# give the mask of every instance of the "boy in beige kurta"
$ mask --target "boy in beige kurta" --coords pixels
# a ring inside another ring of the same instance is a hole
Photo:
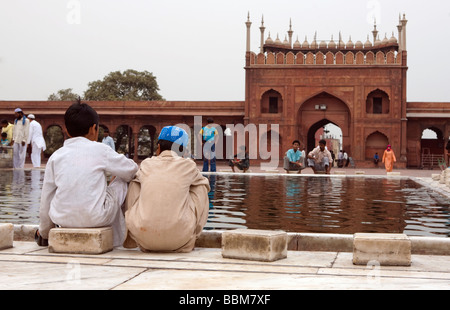
[[[143,251],[176,252],[190,252],[195,247],[195,242],[207,221],[209,206],[208,193],[210,188],[208,179],[201,175],[194,161],[180,156],[179,149],[187,146],[188,137],[186,132],[181,128],[173,126],[163,127],[159,137],[158,146],[158,156],[146,159],[142,162],[139,170],[134,180],[130,183],[127,197],[125,218],[128,231],[128,236],[123,247],[132,247],[139,246]]]

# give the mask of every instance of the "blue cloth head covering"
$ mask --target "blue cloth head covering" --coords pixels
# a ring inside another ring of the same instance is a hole
[[[158,139],[160,140],[164,140],[179,144],[180,145],[184,147],[186,147],[188,143],[188,136],[187,132],[183,129],[179,127],[175,126],[167,126],[162,129]]]

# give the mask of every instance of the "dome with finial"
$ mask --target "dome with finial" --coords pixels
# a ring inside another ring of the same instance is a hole
[[[322,40],[319,45],[319,48],[324,49],[328,48],[327,47],[327,45],[326,41]]]
[[[279,36],[277,33],[277,39],[276,37],[275,44],[278,45],[282,45],[283,44],[279,38]]]
[[[392,36],[389,40],[388,42],[391,44],[397,44],[398,42],[394,35],[394,32],[392,32]]]
[[[302,47],[303,49],[311,47],[310,46],[308,40],[307,41],[307,36],[305,36],[305,39],[302,45]]]
[[[351,39],[351,35],[349,38],[349,40],[346,45],[346,49],[352,49],[354,48],[354,44]]]
[[[283,46],[284,45],[289,48],[290,48],[290,44],[288,40],[287,41],[287,36],[285,36],[285,38],[283,42]]]
[[[273,44],[274,42],[270,35],[270,31],[267,40],[266,38],[265,44]]]
[[[355,48],[358,49],[362,49],[363,48],[363,44],[359,39],[355,44]]]
[[[369,34],[367,37],[367,40],[364,45],[364,48],[371,48],[372,46],[372,44],[370,40],[369,39]]]
[[[386,32],[385,37],[381,43],[382,45],[386,45],[390,42],[389,41],[387,37],[387,34]]]
[[[336,48],[336,44],[333,39],[333,34],[331,37],[331,40],[328,44],[328,48],[330,49],[334,49]]]
[[[317,37],[317,31],[314,36],[314,40],[312,42],[310,47],[313,49],[317,48],[318,46],[316,39]]]
[[[293,45],[293,46],[295,49],[299,49],[301,48],[301,44],[298,39],[298,35],[297,38]]]

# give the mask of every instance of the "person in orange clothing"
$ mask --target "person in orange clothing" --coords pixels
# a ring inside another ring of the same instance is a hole
[[[391,145],[388,145],[386,150],[384,152],[383,156],[382,161],[385,165],[386,171],[388,172],[392,172],[395,161],[396,163],[396,158],[394,152],[391,148]]]

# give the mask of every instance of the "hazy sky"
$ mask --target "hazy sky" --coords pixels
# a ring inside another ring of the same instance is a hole
[[[294,32],[294,42],[298,34],[301,43],[307,35],[310,42],[317,30],[319,40],[337,39],[341,30],[345,43],[351,37],[353,42],[360,40],[364,43],[373,28],[373,17],[376,17],[381,40],[387,32],[389,39],[393,30],[397,38],[398,14],[405,13],[409,21],[407,26],[408,72],[408,101],[450,101],[448,72],[450,68],[450,0],[411,1],[401,0],[322,0],[318,1],[282,0],[273,1],[259,0],[229,0],[225,1],[205,0],[167,0],[161,1],[139,0],[2,0],[0,4],[0,100],[46,100],[50,94],[69,87],[82,96],[90,81],[101,79],[110,72],[129,69],[152,72],[157,78],[161,95],[167,100],[244,100],[246,30],[245,23],[248,11],[253,22],[251,47],[254,52],[259,52],[261,18],[264,14],[267,38],[268,31],[275,40],[277,32],[283,41],[291,18]]]

